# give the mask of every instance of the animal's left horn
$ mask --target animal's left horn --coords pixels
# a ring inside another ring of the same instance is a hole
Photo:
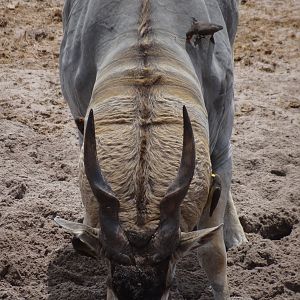
[[[127,252],[129,245],[128,241],[120,225],[119,218],[119,209],[120,205],[118,199],[114,196],[110,186],[106,182],[103,177],[100,166],[98,161],[96,147],[95,130],[93,110],[91,109],[87,120],[84,138],[84,158],[85,172],[93,193],[98,201],[99,203],[99,212],[101,232],[100,237],[102,245],[105,249],[107,256],[117,259],[122,263],[126,264],[132,262],[128,255],[123,252]]]
[[[103,177],[97,157],[96,146],[95,131],[93,110],[91,108],[89,115],[86,126],[84,141],[84,162],[86,175],[89,182],[92,190],[99,203],[100,207],[101,214],[104,214],[104,217],[108,217],[115,222],[119,222],[118,214],[119,208],[119,202],[117,198],[113,195],[111,188],[105,181]]]
[[[183,126],[184,130],[183,137],[183,146],[180,166],[176,177],[169,187],[163,199],[160,204],[160,223],[158,232],[155,243],[157,248],[162,249],[157,252],[164,252],[165,249],[171,250],[176,247],[176,244],[179,238],[178,234],[180,218],[180,205],[185,197],[193,177],[195,166],[195,145],[192,127],[186,107],[183,105]],[[163,253],[161,253],[162,257]]]
[[[183,105],[183,125],[184,129],[183,138],[183,144],[181,160],[180,166],[176,177],[169,187],[160,205],[160,218],[161,222],[168,221],[174,223],[173,220],[175,220],[179,225],[179,207],[183,200],[188,190],[190,184],[193,177],[195,166],[195,146],[193,132],[191,124],[186,107]]]

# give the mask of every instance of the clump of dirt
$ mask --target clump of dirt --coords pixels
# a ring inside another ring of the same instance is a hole
[[[70,236],[54,225],[53,218],[57,215],[76,222],[82,219],[82,209],[77,177],[78,145],[75,124],[61,95],[58,73],[59,44],[62,37],[61,15],[63,0],[8,0],[0,0],[0,73],[0,107],[1,129],[0,146],[0,299],[19,300],[23,299],[82,300],[106,299],[106,263],[76,254],[71,247]],[[236,76],[235,123],[232,140],[234,163],[232,193],[249,242],[228,251],[228,275],[232,299],[274,299],[278,300],[299,299],[300,285],[299,271],[300,245],[299,213],[300,159],[299,119],[300,105],[299,43],[300,7],[297,1],[248,0],[241,3],[240,10],[240,24],[235,47]],[[173,299],[205,300],[212,299],[212,293],[207,280],[198,264],[196,252],[191,252],[178,266],[172,293]]]
[[[255,216],[240,215],[240,220],[245,232],[250,233],[259,233],[263,238],[273,240],[279,240],[291,234],[293,229],[299,222],[298,215],[297,217],[296,209],[291,210],[280,208],[271,212],[267,212],[260,215],[260,214],[255,213]]]

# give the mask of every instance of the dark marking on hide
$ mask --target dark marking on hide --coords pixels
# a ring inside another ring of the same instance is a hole
[[[140,55],[142,58],[144,67],[148,65],[148,52],[152,46],[150,41],[150,43],[149,44],[149,40],[151,36],[150,6],[150,0],[143,0],[142,3],[140,17],[138,21],[139,22],[138,27],[138,37],[139,51]]]
[[[151,94],[152,87],[160,81],[161,77],[153,74],[153,70],[149,69],[149,53],[154,44],[151,38],[150,4],[150,0],[142,0],[140,16],[138,23],[138,55],[141,60],[140,66],[135,75],[138,77],[135,83],[136,95],[135,99],[136,105],[136,116],[139,135],[138,137],[140,145],[139,148],[139,161],[137,173],[136,193],[137,225],[141,226],[146,223],[147,208],[146,187],[149,181],[149,177],[147,157],[148,146],[150,137],[150,127],[152,123],[153,105]]]
[[[151,32],[150,19],[150,0],[143,0],[142,3],[141,7],[141,11],[139,21],[138,33],[140,38],[144,38],[145,37]]]
[[[75,122],[77,126],[78,129],[83,136],[84,132],[84,118],[80,117],[76,117],[78,118],[75,118]]]

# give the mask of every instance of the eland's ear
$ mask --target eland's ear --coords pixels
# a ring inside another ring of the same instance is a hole
[[[223,224],[220,225],[215,227],[189,232],[188,233],[182,232],[181,235],[179,244],[176,250],[175,256],[178,258],[183,257],[189,251],[199,247],[205,244],[211,240],[216,233],[217,232],[223,227]]]
[[[55,217],[54,221],[64,229],[73,235],[72,243],[75,250],[80,254],[96,258],[100,253],[100,249],[101,247],[99,239],[99,229],[93,228],[89,226],[79,223],[68,221],[63,219],[59,217]]]

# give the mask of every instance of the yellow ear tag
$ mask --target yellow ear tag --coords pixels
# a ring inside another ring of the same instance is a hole
[[[217,206],[221,193],[221,181],[220,177],[216,174],[212,173],[211,178],[212,176],[212,180],[209,194],[209,198],[208,200],[211,204],[209,215],[212,216],[213,212]]]

